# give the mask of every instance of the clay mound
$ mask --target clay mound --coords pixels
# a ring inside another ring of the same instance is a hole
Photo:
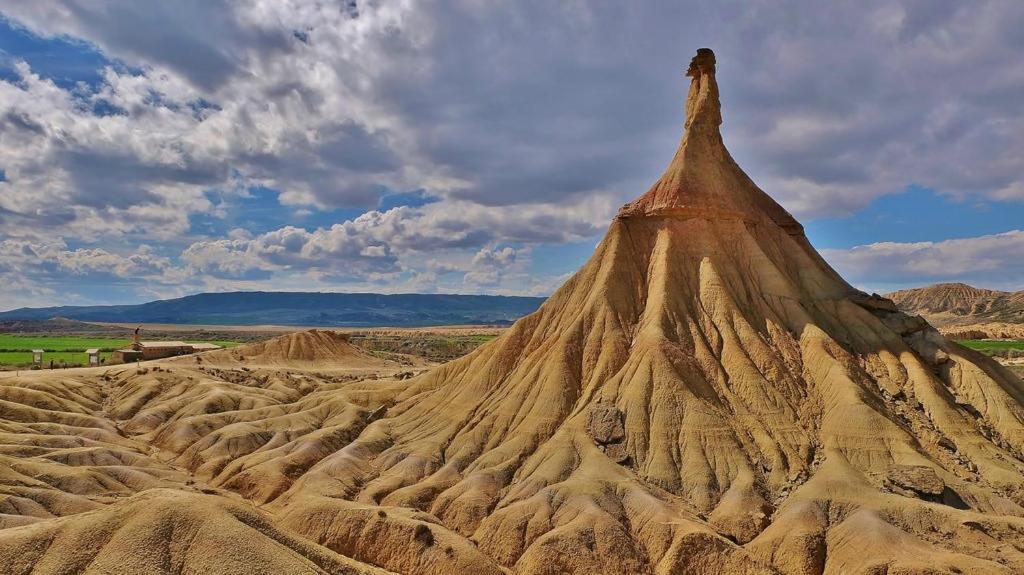
[[[589,262],[536,312],[475,352],[415,379],[384,418],[368,426],[355,441],[319,462],[270,505],[292,516],[315,512],[310,495],[423,509],[451,530],[475,540],[483,552],[515,573],[871,573],[878,572],[1007,573],[1024,571],[1024,383],[991,360],[951,343],[921,319],[902,314],[891,301],[852,289],[813,249],[794,220],[743,174],[722,144],[713,55],[695,57],[687,106],[687,134],[665,174],[647,194],[623,208]],[[913,491],[889,477],[905,466],[924,468],[943,488]]]
[[[290,343],[216,352],[229,367],[211,369],[207,354],[149,367],[31,374],[0,382],[0,520],[0,557],[24,570],[81,572],[77,550],[111,562],[129,539],[137,556],[123,559],[132,568],[162,572],[217,570],[201,558],[222,554],[235,571],[332,569],[339,556],[399,573],[552,575],[570,573],[691,574],[1024,573],[1024,383],[989,358],[951,343],[925,321],[900,312],[892,301],[852,289],[813,249],[794,220],[743,174],[722,144],[713,54],[701,50],[690,69],[686,135],[665,174],[649,192],[621,211],[589,262],[535,312],[470,354],[408,381],[296,370]],[[146,504],[152,481],[178,485],[170,503]],[[248,362],[284,362],[288,369],[248,370]],[[63,529],[80,521],[91,529],[67,539]],[[147,472],[149,478],[125,476],[126,468]],[[237,498],[261,504],[258,513]],[[216,494],[196,500],[197,489]]]
[[[1007,292],[977,288],[961,283],[945,283],[926,287],[898,291],[886,296],[894,301],[900,309],[908,313],[920,315],[936,326],[952,328],[977,324],[1006,324],[1024,326],[1024,291]]]
[[[328,368],[346,367],[357,368],[374,368],[397,367],[397,363],[376,356],[350,342],[346,334],[330,331],[313,329],[284,335],[269,340],[202,354],[202,361],[210,364],[223,365],[242,365],[264,367],[305,367]]]
[[[56,573],[155,574],[195,573],[216,574],[261,573],[382,575],[388,572],[351,560],[274,526],[270,519],[248,505],[229,502],[225,498],[191,494],[173,490],[153,490],[136,496],[112,506],[66,518],[0,531],[0,574]]]

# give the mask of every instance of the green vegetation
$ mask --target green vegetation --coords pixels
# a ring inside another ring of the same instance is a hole
[[[1007,350],[1009,349],[1024,350],[1024,340],[959,340],[959,344],[974,350],[983,351]]]
[[[29,351],[33,349],[41,349],[52,352],[63,351],[70,351],[83,352],[87,349],[96,348],[106,351],[111,351],[126,346],[130,343],[130,339],[71,336],[44,336],[0,335],[0,351]]]
[[[17,366],[27,366],[32,364],[32,349],[44,349],[43,365],[48,367],[51,361],[58,366],[86,365],[88,360],[84,350],[94,348],[99,349],[101,359],[109,360],[112,351],[129,346],[131,339],[76,336],[45,336],[35,335],[31,336],[0,334],[0,365]],[[206,341],[202,343],[212,343],[227,348],[237,346],[239,342],[229,341]],[[185,340],[190,343],[199,343],[199,340]]]

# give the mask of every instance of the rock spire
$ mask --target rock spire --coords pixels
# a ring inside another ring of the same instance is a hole
[[[666,171],[647,193],[622,208],[618,214],[620,218],[643,216],[722,218],[743,220],[753,223],[774,223],[792,234],[801,235],[804,229],[788,212],[755,185],[735,162],[725,147],[719,128],[722,123],[721,107],[716,76],[716,59],[712,49],[701,48],[691,61],[686,74],[691,80],[685,104],[684,136]]]

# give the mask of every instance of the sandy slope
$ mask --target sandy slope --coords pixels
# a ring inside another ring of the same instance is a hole
[[[399,381],[386,377],[396,370],[386,365],[369,393],[358,388],[369,374],[363,364],[348,372],[338,369],[327,374],[304,371],[242,369],[149,362],[143,365],[34,372],[0,375],[0,573],[377,573],[382,571],[341,556],[284,527],[251,504],[286,489],[297,474],[358,434],[382,402],[373,397]]]
[[[589,262],[536,312],[472,353],[410,380],[364,378],[365,370],[324,374],[279,368],[250,370],[179,363],[147,371],[52,373],[0,379],[0,451],[12,472],[0,479],[6,524],[25,526],[0,529],[0,547],[20,564],[76,566],[71,555],[46,550],[102,547],[92,560],[108,566],[130,547],[148,555],[134,565],[165,573],[214,571],[221,565],[173,550],[199,544],[205,557],[219,557],[222,543],[205,521],[234,530],[240,541],[279,542],[279,552],[266,559],[260,542],[242,562],[257,573],[270,560],[283,572],[320,569],[336,573],[371,565],[398,573],[671,574],[1024,573],[1024,383],[989,359],[944,340],[929,324],[848,286],[810,247],[799,224],[746,177],[723,147],[713,58],[706,54],[694,60],[685,137],[664,175],[647,194],[623,208]],[[95,525],[88,539],[77,539],[60,525]],[[209,517],[189,511],[211,506]]]
[[[70,573],[139,574],[148,573],[261,574],[383,574],[387,572],[348,559],[278,527],[266,516],[250,506],[220,497],[192,494],[177,490],[159,489],[148,491],[104,508],[16,529],[0,530],[0,569],[14,573]]]

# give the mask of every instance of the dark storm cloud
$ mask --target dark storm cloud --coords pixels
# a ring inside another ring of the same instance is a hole
[[[87,39],[98,42],[109,52],[137,64],[165,66],[188,78],[198,87],[211,93],[237,73],[245,73],[246,48],[257,45],[261,51],[288,51],[292,45],[290,34],[283,30],[269,30],[247,26],[236,18],[230,2],[215,0],[177,0],[173,2],[118,2],[100,3],[70,0],[56,3],[67,10],[65,20],[70,29]]]
[[[165,197],[153,188],[156,184],[208,186],[219,184],[227,179],[227,167],[221,164],[203,162],[187,159],[178,164],[158,164],[144,163],[134,156],[91,149],[70,148],[59,155],[62,165],[68,169],[73,185],[71,198],[76,204],[94,208],[100,208],[116,205],[163,204]]]

